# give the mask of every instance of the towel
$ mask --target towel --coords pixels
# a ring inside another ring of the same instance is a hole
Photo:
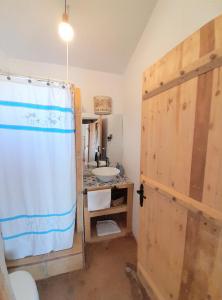
[[[89,191],[88,194],[88,211],[92,211],[99,210],[103,209],[110,208],[111,202],[111,189],[103,189],[105,190]]]

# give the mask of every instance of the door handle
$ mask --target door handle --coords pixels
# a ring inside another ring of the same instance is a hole
[[[140,200],[140,206],[143,207],[143,202],[145,198],[146,200],[146,196],[144,196],[144,187],[142,183],[140,186],[140,188],[141,189],[137,190],[137,194],[139,194]]]

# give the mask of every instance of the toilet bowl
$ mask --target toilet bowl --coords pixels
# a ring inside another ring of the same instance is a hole
[[[39,297],[37,287],[35,281],[31,275],[28,272],[24,271],[17,271],[10,274],[9,273],[9,278],[14,295],[16,300],[39,300]]]

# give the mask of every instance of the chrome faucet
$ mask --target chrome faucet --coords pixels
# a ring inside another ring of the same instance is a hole
[[[106,157],[106,167],[109,167],[110,164],[109,159],[110,158]]]
[[[96,158],[97,168],[99,168],[99,163],[100,159],[98,154],[97,152]]]

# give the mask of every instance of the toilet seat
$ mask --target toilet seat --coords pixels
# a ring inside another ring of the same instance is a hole
[[[39,297],[36,284],[34,280],[30,274],[28,272],[24,271],[17,271],[10,274],[9,275],[10,282],[15,296],[16,300],[39,300]]]

